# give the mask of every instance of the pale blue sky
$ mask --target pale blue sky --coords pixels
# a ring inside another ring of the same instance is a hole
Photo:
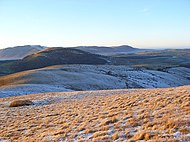
[[[3,48],[13,46],[30,44],[34,45],[38,44],[48,46],[62,46],[97,45],[101,46],[129,45],[142,48],[161,47],[190,47],[190,0],[0,0],[0,48]]]

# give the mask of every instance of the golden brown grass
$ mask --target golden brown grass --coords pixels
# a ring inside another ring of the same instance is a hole
[[[35,72],[31,70],[29,71],[25,71],[13,74],[12,74],[5,76],[1,76],[0,79],[0,86],[12,85],[23,84],[26,82],[25,78],[21,78],[21,76],[24,76],[29,74],[33,72]]]
[[[23,142],[40,141],[40,142],[51,141],[137,141],[141,140],[158,141],[177,141],[181,140],[186,141],[190,141],[189,135],[190,131],[190,86],[165,89],[146,89],[134,90],[126,94],[118,94],[107,96],[100,96],[91,94],[91,96],[87,96],[80,99],[69,99],[78,93],[48,93],[36,95],[21,96],[8,98],[0,98],[0,139]],[[15,100],[30,100],[34,102],[37,100],[51,100],[48,105],[35,105],[19,107],[9,107],[10,102]],[[60,99],[64,96],[68,96],[68,99]]]

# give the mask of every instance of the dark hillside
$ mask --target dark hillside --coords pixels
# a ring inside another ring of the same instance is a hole
[[[107,62],[106,57],[99,55],[92,54],[87,52],[76,49],[74,49],[57,47],[55,48],[49,48],[44,50],[28,56],[20,60],[14,61],[8,64],[8,66],[6,63],[2,66],[8,68],[11,73],[28,70],[41,68],[44,67],[53,65],[70,64],[92,64],[90,65],[106,64]]]

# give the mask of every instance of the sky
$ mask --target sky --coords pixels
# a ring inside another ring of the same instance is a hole
[[[109,46],[128,45],[139,48],[177,48],[190,47],[190,0],[0,0],[0,48],[11,47],[21,45],[40,45],[52,47],[57,46],[69,47],[76,46]]]

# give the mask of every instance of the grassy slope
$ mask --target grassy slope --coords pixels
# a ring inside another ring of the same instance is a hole
[[[125,66],[103,65],[65,65],[63,66],[52,66],[40,69],[35,70],[31,70],[8,75],[6,76],[0,77],[0,87],[5,87],[11,85],[26,84],[60,85],[66,86],[68,89],[75,90],[105,90],[114,89],[121,88],[119,89],[130,88],[149,88],[172,87],[185,85],[189,85],[190,81],[188,77],[190,76],[190,70],[187,68],[174,68],[167,70],[167,72],[156,71],[146,70],[140,70],[129,68]],[[13,85],[12,87],[16,89]],[[175,81],[178,80],[178,82]],[[1,94],[1,89],[0,92]]]
[[[162,141],[180,141],[178,140],[190,141],[189,132],[190,134],[190,86],[184,86],[184,87],[161,89],[145,89],[133,90],[126,92],[120,91],[113,93],[113,91],[100,91],[61,93],[48,93],[44,94],[15,97],[0,99],[0,138],[13,141],[45,141],[66,141],[73,140],[82,141],[87,140],[91,141],[104,140],[133,141],[143,140]],[[30,99],[38,105],[18,107],[16,108],[9,108],[8,106],[12,101],[19,99]],[[43,103],[39,106],[39,101]],[[49,104],[43,105],[42,106],[44,102]]]

